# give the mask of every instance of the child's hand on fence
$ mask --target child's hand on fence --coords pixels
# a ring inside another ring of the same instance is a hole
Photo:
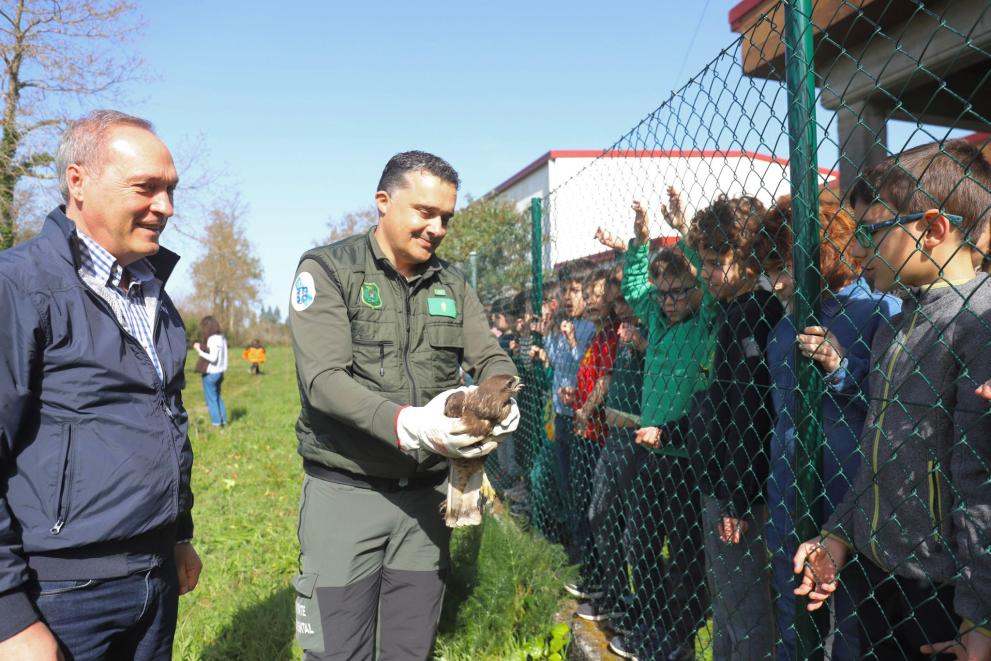
[[[574,323],[570,320],[566,319],[561,321],[560,326],[560,332],[565,338],[569,345],[573,348],[577,345],[577,341]]]
[[[981,385],[975,390],[975,394],[987,400],[991,401],[991,381],[987,381]]]
[[[644,339],[634,323],[629,321],[622,321],[617,330],[617,336],[621,343],[631,343],[638,347]]]
[[[953,640],[920,646],[920,651],[927,655],[937,655],[952,654],[957,661],[991,661],[991,638],[977,630],[973,624],[964,621],[959,628],[959,641]]]
[[[740,544],[743,534],[749,529],[749,525],[746,520],[727,516],[723,516],[720,523],[719,536],[722,542],[728,544]]]
[[[661,447],[662,431],[659,427],[645,427],[637,430],[635,434],[635,442],[640,445],[644,445],[653,448],[657,448]]]
[[[820,326],[811,326],[805,328],[803,333],[797,335],[797,342],[800,350],[805,357],[817,361],[828,374],[837,369],[842,361],[845,351],[834,334],[824,327]]]
[[[639,200],[633,200],[632,207],[635,213],[634,228],[634,236],[636,245],[646,245],[649,241],[650,237],[649,222],[649,217],[646,208],[644,208]]]
[[[818,610],[836,589],[838,569],[845,563],[849,549],[840,541],[831,537],[818,537],[801,544],[794,557],[794,573],[803,575],[801,584],[794,590],[794,594],[808,597],[807,611]]]
[[[667,186],[667,193],[669,206],[661,205],[661,212],[664,219],[669,225],[683,236],[687,234],[687,228],[681,201],[680,194],[675,190],[673,186]]]
[[[546,367],[549,362],[548,357],[546,351],[542,348],[535,345],[530,347],[529,353],[529,357],[533,360],[538,360],[542,362]]]
[[[625,252],[627,246],[625,241],[617,235],[606,229],[601,226],[597,228],[595,235],[595,239],[604,246],[611,249],[622,252]]]
[[[574,405],[576,394],[576,389],[573,387],[562,387],[558,389],[558,396],[563,406],[570,407]]]

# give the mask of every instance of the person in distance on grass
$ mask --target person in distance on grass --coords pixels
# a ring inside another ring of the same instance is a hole
[[[991,275],[975,272],[972,239],[987,224],[991,201],[991,165],[975,147],[961,140],[918,147],[880,162],[863,172],[849,194],[858,218],[854,255],[864,261],[866,272],[877,290],[897,293],[904,301],[902,313],[879,330],[872,345],[869,411],[860,444],[864,462],[850,490],[824,526],[820,536],[802,543],[794,557],[794,572],[803,576],[795,594],[808,597],[808,610],[818,609],[842,584],[863,596],[857,605],[862,651],[878,658],[925,658],[940,654],[981,661],[991,660],[991,555],[986,551],[991,534],[991,419],[978,395],[991,374],[987,353],[991,342]]]
[[[0,308],[5,312],[0,334],[0,605],[0,658],[39,661],[58,659],[171,659],[179,596],[196,586],[202,565],[192,545],[191,449],[182,399],[187,342],[183,322],[163,287],[179,258],[158,243],[173,210],[173,195],[178,179],[172,157],[146,120],[102,109],[73,122],[61,138],[55,163],[64,204],[51,212],[38,236],[0,254]]]
[[[462,273],[435,256],[455,209],[459,177],[445,160],[423,151],[398,153],[387,163],[374,196],[380,220],[372,230],[302,254],[291,293],[290,323],[302,407],[296,429],[304,471],[299,525],[300,573],[294,578],[296,632],[307,659],[430,659],[449,565],[450,532],[439,509],[446,496],[447,458],[477,458],[494,450],[497,442],[468,435],[461,419],[444,416],[446,398],[460,390],[462,364],[476,383],[496,374],[517,374],[514,365],[490,331],[483,307]],[[516,404],[493,435],[512,432],[520,421]]]

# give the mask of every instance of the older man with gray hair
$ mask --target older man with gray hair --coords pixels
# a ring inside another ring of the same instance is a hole
[[[173,209],[173,195],[178,179],[171,155],[146,120],[103,109],[74,122],[63,135],[57,155],[58,177],[65,204],[50,212],[38,237],[0,254],[0,307],[4,312],[0,340],[0,659],[170,659],[180,594],[195,588],[202,565],[192,545],[190,473],[192,457],[181,394],[186,347],[183,323],[163,287],[179,258],[158,244]]]

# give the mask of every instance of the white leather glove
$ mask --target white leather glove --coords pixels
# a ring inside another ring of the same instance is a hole
[[[466,434],[464,423],[458,418],[451,418],[443,414],[447,398],[458,391],[468,392],[469,387],[461,387],[443,392],[435,397],[423,407],[408,407],[401,409],[396,422],[396,431],[400,449],[411,454],[421,449],[446,457],[466,459],[483,457],[496,448],[498,443],[493,440]]]

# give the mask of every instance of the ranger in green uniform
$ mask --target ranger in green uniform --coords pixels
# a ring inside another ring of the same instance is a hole
[[[428,659],[431,653],[443,596],[450,537],[441,513],[448,457],[482,456],[496,447],[494,440],[467,436],[460,421],[443,416],[444,400],[461,385],[461,366],[478,381],[495,374],[515,374],[515,367],[490,333],[481,304],[461,273],[434,255],[455,209],[459,178],[445,160],[419,151],[395,155],[386,166],[375,196],[380,222],[372,231],[306,252],[299,263],[292,291],[290,318],[302,407],[296,428],[305,473],[300,508],[301,569],[294,582],[297,637],[308,659]],[[517,408],[496,430],[496,434],[512,432],[520,417]]]

